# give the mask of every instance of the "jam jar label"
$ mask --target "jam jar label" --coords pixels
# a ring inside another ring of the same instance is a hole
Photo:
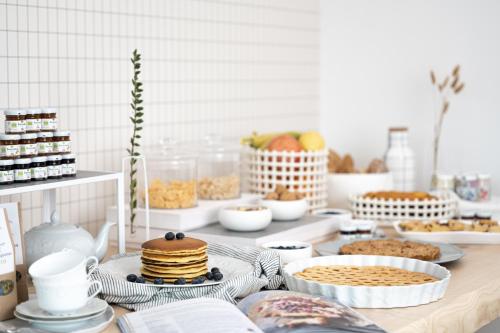
[[[6,120],[5,123],[5,129],[7,133],[24,133],[26,130],[26,124],[25,120]]]
[[[15,157],[19,156],[20,152],[20,146],[18,145],[2,145],[4,146],[0,146],[0,156],[3,157]]]
[[[48,177],[57,177],[62,175],[62,166],[60,165],[49,165],[48,168]]]
[[[33,132],[37,132],[41,130],[41,119],[29,119],[27,120],[26,121],[26,131]]]
[[[53,151],[53,146],[52,142],[39,142],[37,143],[38,149],[38,153],[41,154],[45,154],[52,153]]]
[[[16,180],[27,180],[31,179],[31,173],[30,169],[16,169],[14,173],[15,179]]]
[[[59,141],[53,143],[53,151],[57,153],[67,153],[71,152],[71,142],[69,141]]]
[[[41,125],[41,129],[44,130],[50,130],[52,131],[57,130],[57,118],[50,118],[48,119],[42,119]]]
[[[76,174],[76,164],[74,163],[70,163],[68,164],[63,164],[62,167],[62,174],[65,175],[72,175]]]
[[[31,178],[34,179],[46,179],[48,175],[48,171],[47,167],[35,167],[31,168]]]
[[[21,155],[26,156],[32,156],[37,155],[38,152],[38,148],[37,143],[32,143],[34,144],[22,144],[21,147],[20,151]]]
[[[3,171],[0,171],[0,183],[6,183],[13,182],[14,180],[14,171],[12,170],[7,170]]]

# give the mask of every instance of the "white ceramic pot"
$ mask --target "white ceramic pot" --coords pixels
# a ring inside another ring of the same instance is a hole
[[[328,191],[328,203],[329,207],[332,207],[344,209],[350,209],[349,197],[352,195],[356,195],[365,193],[370,191],[393,190],[393,178],[391,173],[365,174],[359,174],[329,174],[327,179]]]
[[[281,259],[281,263],[284,265],[297,260],[311,258],[312,256],[312,248],[311,244],[305,242],[295,241],[275,241],[262,244],[262,248],[271,249],[279,253]],[[302,247],[304,248],[292,249],[278,249],[279,246],[284,247],[294,246],[297,247]]]
[[[265,207],[269,208],[272,213],[272,219],[276,221],[288,221],[295,220],[299,219],[304,216],[308,208],[308,204],[306,199],[301,199],[299,200],[288,201],[272,200],[261,200],[261,204]]]
[[[272,214],[270,209],[264,207],[260,210],[250,210],[252,211],[239,210],[234,207],[226,207],[219,210],[218,218],[221,225],[227,229],[237,231],[255,231],[264,229],[272,222]],[[242,205],[238,207],[258,207],[260,206]]]

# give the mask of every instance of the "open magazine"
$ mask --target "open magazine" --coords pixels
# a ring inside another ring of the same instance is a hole
[[[202,333],[279,333],[290,332],[294,333],[335,332],[384,333],[385,331],[352,309],[331,298],[322,297],[287,291],[263,291],[246,297],[235,306],[230,303],[218,299],[200,298],[181,301],[142,311],[126,314],[118,319],[118,325],[122,333],[189,333],[193,332]]]

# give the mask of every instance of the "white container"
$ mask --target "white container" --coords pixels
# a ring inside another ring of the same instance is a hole
[[[350,208],[349,196],[356,195],[372,191],[392,190],[394,188],[393,183],[393,178],[391,173],[386,173],[370,174],[366,173],[360,174],[329,174],[327,179],[328,189],[328,206],[337,208],[348,209]]]
[[[358,255],[334,255],[301,260],[293,262],[285,266],[283,270],[287,287],[291,290],[316,295],[322,295],[328,297],[335,297],[342,303],[348,306],[360,308],[390,308],[415,306],[436,301],[443,297],[447,288],[451,274],[447,269],[439,265],[429,262],[414,259],[386,256]],[[294,273],[300,272],[307,268],[318,265],[322,266],[337,265],[376,266],[389,266],[416,272],[422,272],[433,276],[440,280],[434,282],[416,285],[400,286],[353,286],[328,284],[316,282],[294,277]]]
[[[272,214],[270,209],[266,208],[259,210],[246,211],[244,210],[239,210],[235,207],[226,207],[219,210],[219,221],[221,225],[227,229],[237,231],[255,231],[264,229],[272,222]],[[255,208],[260,206],[250,205],[241,205],[237,207],[246,207]]]
[[[408,143],[408,128],[390,128],[389,131],[388,148],[385,154],[385,162],[389,170],[393,174],[394,188],[395,190],[404,191],[415,191],[415,177],[416,169],[415,156]]]
[[[326,150],[316,151],[307,151],[293,152],[260,150],[247,147],[243,149],[244,163],[244,174],[248,189],[252,193],[264,195],[275,189],[276,185],[282,185],[292,191],[300,192],[305,194],[311,211],[327,207],[327,188],[326,183],[327,173],[328,153]]]
[[[307,211],[308,207],[308,203],[306,199],[302,199],[298,200],[287,201],[273,200],[261,200],[261,205],[270,209],[272,213],[272,219],[276,221],[288,221],[297,220],[304,216]]]
[[[312,248],[311,244],[305,242],[293,241],[274,241],[262,244],[262,248],[270,249],[279,253],[281,260],[282,265],[298,260],[303,259],[312,258]],[[297,249],[276,249],[281,246],[286,247],[292,246],[299,247],[304,247]]]

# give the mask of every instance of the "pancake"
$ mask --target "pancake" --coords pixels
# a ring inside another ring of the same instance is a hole
[[[191,273],[198,272],[204,269],[206,269],[206,264],[201,264],[201,265],[190,267],[174,268],[176,267],[170,268],[165,268],[146,265],[141,266],[151,272],[153,272],[171,274],[178,274],[176,275],[187,273]]]
[[[143,252],[142,257],[151,261],[157,262],[160,263],[188,263],[197,261],[197,262],[205,260],[209,257],[205,254],[201,254],[196,256],[180,256],[176,257],[164,256],[152,256],[149,254],[144,253]]]
[[[204,263],[208,262],[207,261],[207,259],[192,261],[186,263],[170,262],[162,262],[141,257],[141,260],[143,264],[148,265],[152,265],[160,267],[190,267],[188,266]]]
[[[141,267],[141,273],[143,276],[158,277],[170,279],[177,279],[182,277],[187,279],[188,278],[194,278],[199,276],[204,275],[208,272],[208,268],[204,268],[196,272],[178,274],[160,273],[151,271],[143,267],[142,269]]]
[[[201,240],[196,239],[188,237],[186,237],[181,240],[176,239],[168,241],[163,238],[159,238],[147,241],[142,244],[142,248],[145,252],[152,253],[175,255],[188,255],[191,253],[198,253],[206,251],[207,247],[207,243]]]

